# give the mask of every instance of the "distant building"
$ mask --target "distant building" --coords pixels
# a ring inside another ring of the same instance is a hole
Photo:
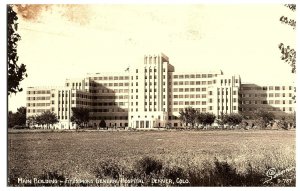
[[[241,79],[239,75],[227,76],[221,71],[183,73],[179,72],[175,72],[174,66],[171,65],[167,56],[163,54],[156,54],[154,55],[144,55],[144,62],[120,74],[113,73],[109,74],[90,74],[82,79],[67,79],[64,87],[31,87],[27,89],[27,115],[30,116],[42,113],[44,111],[48,110],[56,113],[60,122],[54,127],[61,129],[73,129],[77,126],[70,121],[73,107],[84,107],[90,109],[90,126],[98,127],[101,119],[104,119],[108,127],[122,127],[143,128],[165,127],[169,125],[173,127],[182,126],[181,122],[178,118],[180,109],[191,106],[202,112],[208,112],[213,113],[218,117],[223,113],[248,113],[260,109],[264,109],[276,113],[277,115],[290,113],[294,113],[294,103],[292,98],[294,94],[294,87],[290,86],[258,86],[254,84],[242,84]]]
[[[271,85],[259,86],[255,84],[242,84],[241,87],[240,92],[242,104],[242,112],[245,114],[250,114],[259,109],[271,112],[275,114],[275,116],[284,116],[290,113],[294,113],[295,110],[294,105],[294,98],[293,100],[294,92],[294,87],[290,85]]]

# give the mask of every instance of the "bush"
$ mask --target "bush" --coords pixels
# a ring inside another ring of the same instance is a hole
[[[121,173],[122,175],[121,169],[117,163],[118,162],[112,161],[104,161],[106,162],[102,162],[99,167],[96,168],[94,173],[96,174],[96,178],[103,178],[108,177],[116,179],[119,179],[120,175]]]
[[[149,174],[151,173],[157,173],[161,171],[162,169],[162,162],[151,157],[147,157],[149,156],[142,158],[141,160],[137,162],[136,167],[137,171],[141,174],[151,175]]]

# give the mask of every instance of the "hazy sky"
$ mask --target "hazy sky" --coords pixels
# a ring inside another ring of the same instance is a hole
[[[261,84],[277,83],[282,84],[294,81],[290,66],[280,60],[280,52],[277,45],[281,42],[296,47],[296,31],[289,26],[281,24],[279,20],[280,16],[285,15],[291,18],[296,18],[295,14],[287,8],[280,4],[249,4],[239,5],[229,4],[225,5],[201,4],[197,5],[58,5],[19,7],[19,34],[23,37],[18,46],[19,61],[27,65],[28,77],[21,84],[25,91],[9,97],[9,109],[14,111],[18,107],[26,105],[26,86],[40,86],[63,85],[66,78],[83,76],[87,73],[123,71],[130,65],[143,64],[143,55],[162,52],[170,58],[170,63],[174,65],[175,71],[179,72],[216,70],[221,69],[226,74],[239,74],[244,82],[250,82]]]

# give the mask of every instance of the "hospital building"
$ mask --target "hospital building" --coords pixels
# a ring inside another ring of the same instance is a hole
[[[59,123],[55,125],[55,128],[62,129],[73,129],[77,126],[71,122],[72,110],[73,107],[82,107],[90,109],[90,120],[89,125],[93,127],[97,127],[103,118],[107,126],[112,127],[149,128],[164,127],[168,126],[173,127],[179,127],[183,125],[179,119],[179,111],[190,106],[201,112],[206,112],[213,113],[218,117],[223,113],[248,113],[260,109],[272,112],[277,115],[282,115],[292,113],[295,111],[293,98],[294,94],[294,86],[290,84],[269,84],[264,86],[248,83],[243,84],[239,75],[226,75],[221,70],[205,72],[206,71],[197,71],[186,73],[176,71],[166,55],[159,53],[160,54],[145,55],[135,67],[130,67],[126,71],[119,73],[114,72],[89,74],[83,78],[73,79],[66,79],[64,87],[31,87],[27,88],[27,117],[39,114],[47,110],[55,113],[59,119]]]

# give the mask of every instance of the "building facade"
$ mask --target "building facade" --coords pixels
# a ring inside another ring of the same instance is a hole
[[[76,127],[71,121],[72,111],[72,107],[84,107],[90,109],[90,120],[89,125],[93,127],[98,127],[101,120],[104,119],[108,127],[128,127],[135,128],[176,127],[183,125],[178,118],[180,110],[190,106],[201,112],[208,112],[213,113],[218,117],[222,114],[249,112],[262,108],[268,111],[278,114],[294,113],[294,103],[292,99],[294,92],[294,86],[264,86],[260,87],[254,84],[242,84],[241,79],[239,75],[224,75],[222,71],[201,72],[185,73],[177,72],[167,56],[162,54],[145,55],[141,63],[120,74],[113,73],[111,74],[89,74],[85,78],[73,79],[67,79],[64,87],[31,87],[27,89],[27,116],[36,115],[48,110],[53,112],[57,115],[60,122],[54,127],[61,129],[72,129]]]

